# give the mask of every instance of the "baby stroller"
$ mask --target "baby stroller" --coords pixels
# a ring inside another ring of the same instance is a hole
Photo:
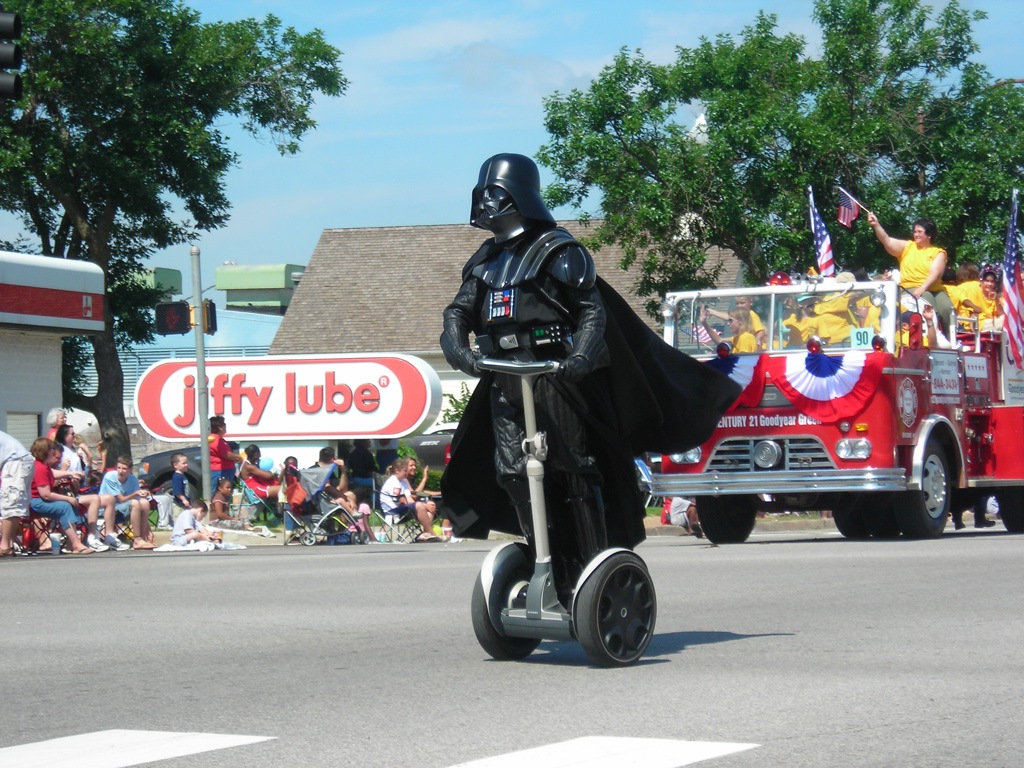
[[[287,468],[285,472],[285,496],[288,502],[285,511],[286,543],[297,539],[306,547],[328,540],[341,542],[347,534],[350,543],[369,544],[369,535],[349,511],[328,496],[324,490],[334,470],[333,466],[321,467],[317,466],[307,469]]]

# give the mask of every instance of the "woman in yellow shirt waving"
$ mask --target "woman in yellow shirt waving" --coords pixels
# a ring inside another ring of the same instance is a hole
[[[868,221],[885,250],[899,261],[900,277],[900,287],[909,292],[917,299],[923,298],[934,305],[942,328],[948,334],[948,326],[953,307],[942,281],[942,276],[947,264],[947,255],[944,249],[931,244],[937,235],[936,225],[931,219],[921,218],[914,221],[911,241],[890,237],[873,213],[868,213]]]

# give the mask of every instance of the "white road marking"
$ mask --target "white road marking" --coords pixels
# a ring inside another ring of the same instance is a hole
[[[178,732],[121,730],[108,730],[0,749],[0,766],[10,768],[121,768],[204,752],[233,747],[269,740],[277,737]]]
[[[520,768],[525,765],[535,768],[675,768],[761,746],[756,744],[679,741],[675,740],[617,737],[583,737],[559,743],[459,764],[450,768]]]

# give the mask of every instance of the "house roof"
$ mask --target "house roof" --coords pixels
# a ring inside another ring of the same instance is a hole
[[[486,238],[486,233],[467,225],[422,226],[324,229],[270,348],[270,354],[357,353],[391,350],[416,354],[438,351],[443,310],[458,291],[462,266]],[[658,331],[657,322],[643,311],[644,301],[635,296],[634,287],[639,271],[635,264],[628,272],[618,268],[624,252],[617,246],[605,246],[593,253],[599,274],[620,293],[650,326]],[[725,263],[719,285],[734,285],[738,279],[739,262],[730,254],[712,253]],[[580,238],[591,228],[573,220],[558,223]]]

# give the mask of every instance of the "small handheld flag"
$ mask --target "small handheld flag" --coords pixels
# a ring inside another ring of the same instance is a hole
[[[852,227],[853,221],[858,217],[860,210],[860,206],[857,200],[852,197],[846,190],[841,187],[839,189],[839,205],[837,218],[840,224],[848,228]]]

